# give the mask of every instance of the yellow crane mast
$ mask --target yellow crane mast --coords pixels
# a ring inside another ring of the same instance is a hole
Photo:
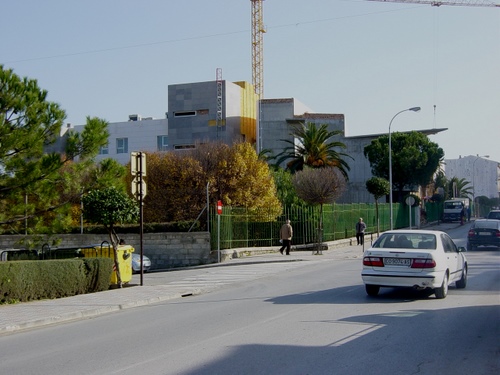
[[[264,93],[263,86],[263,35],[266,31],[263,22],[263,9],[262,2],[265,0],[250,0],[252,4],[252,83],[254,86],[255,93],[262,99]]]

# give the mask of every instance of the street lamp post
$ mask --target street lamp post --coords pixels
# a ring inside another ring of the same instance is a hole
[[[390,199],[389,197],[390,203],[390,229],[393,230],[393,194],[392,171],[392,156],[391,133],[391,126],[394,119],[400,114],[404,112],[409,111],[417,112],[421,110],[421,108],[419,107],[413,107],[406,109],[399,112],[394,115],[390,122],[389,127],[389,173],[390,195]]]
[[[473,202],[472,202],[474,206],[474,217],[477,217],[478,213],[477,208],[476,210],[475,193],[475,164],[477,161],[478,160],[482,158],[487,158],[491,157],[489,155],[485,155],[481,156],[477,155],[473,163],[472,168],[472,173],[473,197]]]

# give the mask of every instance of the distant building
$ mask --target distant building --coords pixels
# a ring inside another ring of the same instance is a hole
[[[445,159],[444,164],[445,173],[447,180],[456,177],[459,179],[464,179],[471,184],[474,197],[485,196],[489,198],[500,198],[500,163],[483,157],[475,156],[469,156],[461,157],[458,159]]]
[[[346,137],[344,114],[313,113],[309,108],[294,98],[272,99],[262,99],[257,109],[257,99],[252,85],[246,82],[209,81],[195,83],[168,85],[168,111],[163,119],[144,118],[137,114],[130,115],[128,121],[111,123],[107,126],[110,134],[107,147],[102,148],[97,159],[112,158],[123,164],[129,163],[131,151],[179,151],[196,147],[198,143],[218,140],[228,144],[240,141],[247,141],[256,145],[257,151],[268,150],[274,155],[279,154],[289,144],[283,140],[295,142],[292,135],[293,126],[300,123],[328,124],[328,131],[339,131],[343,133],[334,139],[345,144],[347,149],[338,151],[351,156],[345,159],[350,167],[348,187],[343,195],[339,198],[338,203],[372,203],[375,199],[366,190],[366,180],[372,177],[370,164],[364,155],[364,147],[383,134],[377,134]],[[447,129],[432,129],[419,131],[427,135],[435,134]],[[73,127],[77,131],[82,131],[83,125]]]

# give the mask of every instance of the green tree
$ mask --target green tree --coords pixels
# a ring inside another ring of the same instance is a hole
[[[81,187],[76,184],[79,177],[92,162],[100,147],[108,142],[107,122],[96,118],[87,118],[87,123],[82,133],[70,132],[66,135],[66,147],[58,148],[59,135],[65,118],[65,113],[58,104],[47,100],[47,91],[41,89],[36,80],[17,76],[13,71],[0,65],[0,203],[2,207],[0,214],[0,226],[15,232],[20,230],[26,221],[30,220],[32,230],[50,232],[51,223],[57,228],[64,220],[70,209],[70,200],[81,194]],[[73,162],[78,158],[78,163]]]
[[[82,200],[84,208],[83,212],[85,220],[88,222],[104,226],[108,232],[114,253],[114,259],[118,283],[118,287],[122,288],[122,283],[119,266],[117,249],[119,241],[118,235],[116,234],[115,225],[120,224],[137,222],[139,215],[139,207],[137,202],[115,187],[111,186],[100,190],[93,190],[84,195]]]
[[[439,168],[441,162],[444,156],[444,152],[437,144],[430,141],[427,136],[419,132],[414,131],[407,133],[402,133],[396,132],[392,134],[391,139],[392,161],[392,173],[393,187],[398,193],[398,201],[402,201],[404,189],[419,185],[426,186],[431,182],[435,173]],[[385,135],[371,141],[369,145],[365,146],[364,153],[370,163],[373,175],[377,177],[381,177],[389,180],[389,160],[388,135]]]
[[[378,234],[380,233],[379,214],[378,199],[390,193],[390,188],[389,181],[383,178],[379,177],[372,177],[366,181],[366,187],[368,192],[373,195],[375,200],[376,206],[377,233]]]
[[[275,184],[277,193],[277,198],[282,204],[282,205],[287,207],[292,206],[300,206],[306,204],[303,200],[299,198],[295,189],[293,185],[292,180],[293,176],[290,171],[281,168],[277,168],[271,172],[274,179]]]
[[[323,205],[334,202],[345,190],[346,182],[338,169],[330,166],[325,168],[306,168],[294,174],[292,181],[298,196],[306,202],[312,205],[320,205],[320,209],[317,242],[317,253],[319,253],[322,244],[323,226]]]
[[[347,148],[342,142],[331,140],[342,133],[342,131],[328,131],[328,124],[323,124],[318,127],[315,123],[309,123],[296,126],[291,134],[295,140],[281,140],[288,144],[281,153],[276,156],[276,164],[279,165],[287,161],[287,169],[294,173],[301,170],[306,166],[313,168],[318,168],[333,167],[339,170],[347,181],[350,168],[348,164],[342,157],[351,157],[346,154],[336,150]]]
[[[441,168],[436,172],[433,183],[433,188],[434,188],[431,195],[431,200],[435,202],[440,202],[446,199],[446,193],[448,180],[447,179],[444,171]]]

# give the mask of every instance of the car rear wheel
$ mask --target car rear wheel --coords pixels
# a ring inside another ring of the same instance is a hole
[[[365,287],[366,293],[370,296],[377,296],[379,292],[380,288],[380,286],[376,285],[366,284]]]
[[[462,272],[462,276],[460,280],[456,281],[455,285],[456,285],[457,288],[461,289],[466,287],[467,283],[467,266],[466,267],[465,264]]]
[[[435,295],[437,299],[442,299],[446,297],[448,292],[448,275],[449,274],[445,273],[441,287],[435,289]]]

